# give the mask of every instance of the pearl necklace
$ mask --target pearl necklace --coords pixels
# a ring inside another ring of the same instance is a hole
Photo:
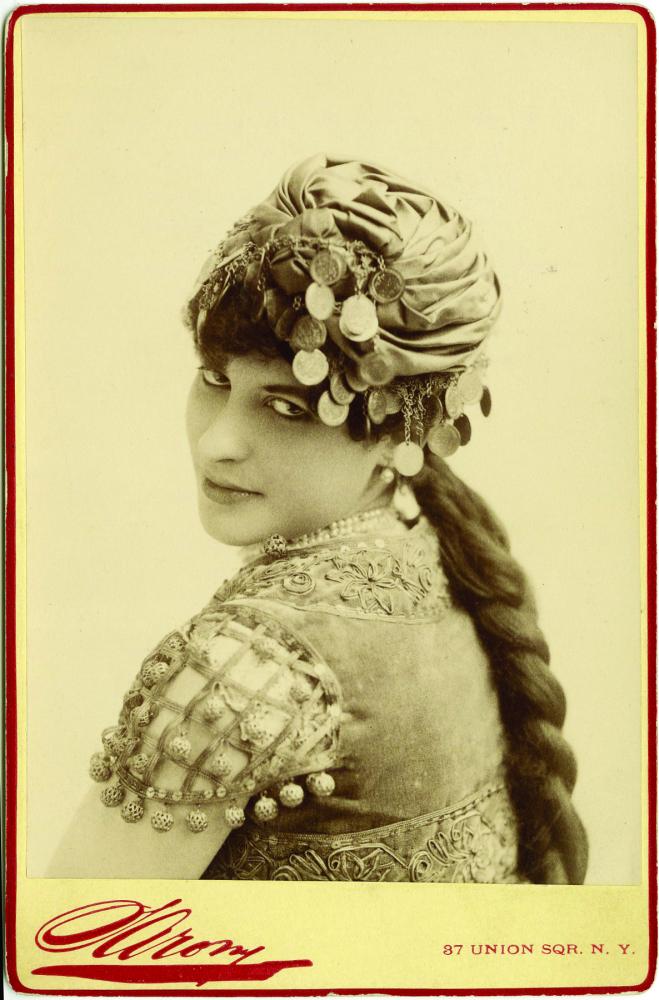
[[[292,549],[307,548],[331,540],[371,531],[376,531],[385,526],[387,522],[398,524],[399,518],[390,505],[370,510],[332,522],[330,525],[310,533],[304,534],[286,543],[286,552]]]
[[[281,535],[275,534],[270,536],[262,542],[246,546],[242,548],[243,564],[266,554],[280,557],[296,551],[334,540],[372,532],[398,530],[403,526],[396,509],[391,505],[365,511],[336,521],[324,527],[289,540],[284,539]]]

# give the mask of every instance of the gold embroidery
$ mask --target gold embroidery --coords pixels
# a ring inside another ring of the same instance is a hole
[[[516,881],[516,831],[514,815],[505,788],[489,787],[468,802],[453,809],[371,830],[339,835],[267,834],[254,825],[231,835],[205,874],[206,879],[320,881],[360,881],[465,882],[498,883]]]
[[[436,536],[423,520],[404,535],[380,539],[371,538],[347,545],[343,539],[272,563],[262,560],[245,567],[215,593],[213,603],[217,605],[256,597],[281,601],[302,610],[311,608],[352,617],[367,618],[379,617],[405,622],[437,620],[449,605],[448,585],[440,565]]]

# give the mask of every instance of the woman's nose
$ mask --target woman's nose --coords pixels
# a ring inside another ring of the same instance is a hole
[[[215,410],[211,418],[202,431],[197,444],[199,456],[203,462],[211,463],[225,461],[240,461],[246,458],[250,452],[249,435],[248,427],[239,407],[230,399]]]

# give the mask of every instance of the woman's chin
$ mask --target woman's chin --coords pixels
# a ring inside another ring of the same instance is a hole
[[[230,546],[245,546],[261,541],[272,533],[272,529],[268,529],[264,519],[252,516],[248,517],[236,511],[220,511],[214,505],[211,509],[203,497],[198,509],[202,526],[208,535],[219,543]]]

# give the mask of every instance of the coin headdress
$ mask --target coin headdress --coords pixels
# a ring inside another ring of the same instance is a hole
[[[394,451],[394,464],[400,475],[413,476],[423,467],[422,439],[433,453],[446,458],[469,440],[472,428],[464,407],[478,403],[486,416],[492,401],[481,377],[486,364],[481,347],[500,311],[500,285],[483,252],[475,244],[470,223],[435,196],[376,166],[360,162],[334,159],[320,154],[289,169],[271,195],[238,222],[205,263],[185,313],[198,345],[229,290],[239,285],[247,297],[252,321],[266,321],[276,336],[290,347],[293,374],[302,385],[318,387],[317,414],[326,425],[342,425],[357,395],[362,397],[366,424],[382,424],[390,414],[402,413],[405,435]]]

